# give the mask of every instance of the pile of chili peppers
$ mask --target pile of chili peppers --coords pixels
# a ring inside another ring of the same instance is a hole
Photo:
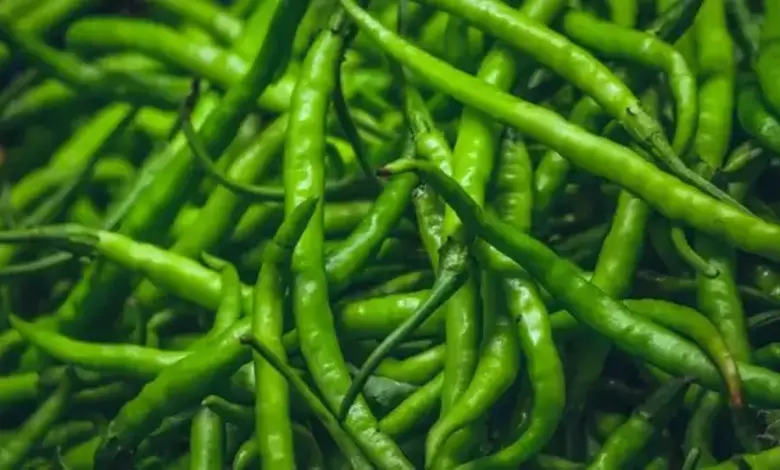
[[[2,0],[0,4],[0,434],[0,469],[417,469],[446,470],[519,469],[780,469],[780,0],[310,0]]]

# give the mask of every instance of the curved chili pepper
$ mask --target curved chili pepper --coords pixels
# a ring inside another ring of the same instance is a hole
[[[698,458],[699,466],[695,467],[708,466],[714,464],[715,460],[712,454],[712,433],[715,420],[723,407],[723,403],[720,395],[712,392],[708,392],[701,395],[694,411],[689,420],[686,430],[684,444],[684,448],[691,452],[695,449],[699,453]]]
[[[765,106],[763,102],[763,98],[757,85],[753,80],[742,80],[737,96],[737,116],[743,129],[752,136],[763,146],[773,152],[780,152],[780,121]]]
[[[535,204],[538,220],[543,218],[564,187],[570,167],[569,162],[558,153],[552,150],[548,150],[539,164],[535,176],[536,200]],[[692,23],[701,5],[703,0],[679,1],[664,9],[662,13],[645,31],[667,42],[674,42]],[[596,101],[589,97],[584,97],[577,102],[569,114],[569,120],[580,125],[587,130],[594,131],[602,128],[608,123],[606,114]],[[616,69],[616,74],[621,77],[634,89],[644,89],[647,85],[646,80],[642,80],[637,74],[626,73],[625,69]]]
[[[398,437],[406,435],[418,428],[420,424],[428,419],[435,410],[440,401],[441,389],[443,385],[443,374],[440,373],[426,384],[420,388],[379,421],[379,428],[384,432],[391,436]]]
[[[312,197],[322,198],[324,190],[324,158],[326,118],[331,96],[335,87],[336,67],[340,66],[345,19],[343,12],[339,11],[331,19],[330,27],[320,33],[304,59],[295,93],[292,98],[284,161],[285,211],[289,214],[302,200]],[[337,341],[332,315],[329,308],[328,289],[324,268],[323,229],[323,210],[317,209],[294,252],[292,262],[292,287],[293,309],[302,352],[314,380],[329,406],[335,409],[339,407],[350,384],[349,373]],[[376,422],[363,399],[358,399],[355,408],[346,418],[345,426],[369,459],[380,468],[407,468],[410,464],[394,443],[382,433],[376,433]]]
[[[698,312],[683,306],[660,300],[626,300],[622,302],[631,310],[641,315],[649,317],[657,323],[681,334],[693,340],[708,354],[710,358],[718,367],[729,392],[729,398],[733,407],[741,407],[743,403],[740,380],[735,359],[714,325]]]
[[[402,41],[356,7],[351,0],[342,0],[346,10],[359,25],[362,31],[381,43],[384,50],[441,90],[515,127],[526,135],[557,150],[585,170],[619,184],[643,199],[668,218],[683,221],[690,226],[726,239],[745,250],[776,258],[780,257],[775,240],[780,239],[780,228],[760,220],[729,205],[713,199],[659,171],[643,159],[625,148],[587,133],[553,113],[499,92],[477,80],[471,78]],[[668,191],[673,186],[676,191]]]
[[[696,77],[686,62],[684,57],[670,45],[654,35],[627,28],[598,19],[584,12],[570,11],[563,16],[562,23],[565,34],[577,42],[610,58],[637,61],[643,65],[662,70],[667,76],[675,104],[675,132],[671,146],[676,154],[684,155],[695,133],[697,125],[698,108],[696,96]]]

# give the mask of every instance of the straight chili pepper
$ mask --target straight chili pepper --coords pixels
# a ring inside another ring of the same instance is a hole
[[[313,197],[322,199],[324,194],[324,159],[326,118],[340,61],[346,17],[340,10],[331,19],[330,27],[319,34],[304,60],[290,107],[290,116],[284,158],[285,211],[288,215],[303,200]],[[292,287],[293,309],[302,352],[315,382],[331,409],[338,409],[350,384],[350,377],[337,341],[332,315],[329,306],[327,281],[324,268],[323,229],[323,213],[320,205],[292,255]],[[345,426],[369,459],[380,468],[410,468],[410,464],[395,444],[385,434],[376,432],[376,421],[365,402],[360,397],[346,419]]]
[[[255,363],[255,379],[257,386],[255,396],[255,441],[258,446],[262,466],[269,468],[295,468],[292,430],[287,383],[276,371],[261,358],[256,358]],[[254,292],[252,327],[255,336],[267,346],[281,361],[285,361],[285,351],[282,341],[284,326],[284,317],[285,267],[283,263],[289,260],[305,227],[293,227],[289,230],[280,229],[274,238],[260,270]],[[303,202],[296,210],[305,212],[305,220],[310,221],[319,200],[311,199]]]

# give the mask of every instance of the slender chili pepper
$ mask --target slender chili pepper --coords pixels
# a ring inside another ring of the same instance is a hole
[[[443,385],[443,374],[439,374],[411,395],[379,421],[379,428],[384,432],[394,437],[399,437],[407,435],[419,427],[420,424],[431,417],[440,401],[441,389]]]
[[[141,51],[166,63],[172,62],[226,88],[238,83],[251,67],[251,57],[244,58],[223,49],[198,42],[192,42],[181,34],[161,24],[124,19],[100,18],[87,18],[74,23],[68,28],[67,39],[68,44],[82,48],[115,48]],[[262,108],[271,111],[282,112],[287,109],[294,84],[293,76],[285,76],[262,93],[249,98],[247,104],[256,99]],[[276,78],[276,68],[271,77]],[[182,103],[180,98],[175,104]]]
[[[667,218],[684,221],[689,226],[725,238],[744,250],[776,258],[780,257],[775,241],[780,240],[780,228],[709,197],[659,171],[639,156],[625,148],[582,131],[556,114],[499,92],[411,46],[388,31],[357,7],[352,0],[342,0],[345,9],[359,25],[362,31],[381,43],[383,49],[438,89],[493,116],[498,120],[513,126],[526,135],[557,150],[587,171],[617,183],[646,201]]]
[[[117,104],[106,107],[102,110],[63,145],[56,151],[47,167],[53,170],[63,170],[64,168],[83,167],[100,152],[117,133],[124,128],[123,124],[133,115],[133,107],[123,104]],[[18,210],[24,210],[34,196],[31,191],[35,192],[46,187],[45,182],[40,180],[46,177],[41,173],[31,173],[22,180],[15,184],[11,192],[11,205]],[[6,266],[13,256],[15,251],[13,247],[4,247],[0,253],[0,266]]]
[[[94,0],[53,0],[43,4],[39,4],[23,15],[9,14],[3,17],[3,21],[13,20],[15,27],[29,35],[36,36],[40,36],[46,33],[67,19],[72,15],[94,4]],[[7,44],[0,44],[0,69],[6,66],[11,56],[11,52]],[[32,7],[34,2],[26,1],[26,7]]]
[[[325,403],[320,399],[318,395],[281,360],[268,348],[256,338],[248,333],[240,338],[242,343],[250,345],[252,349],[273,367],[281,375],[286,379],[288,383],[303,399],[312,412],[328,431],[341,450],[355,469],[367,469],[374,468],[362,453],[357,444],[344,429]]]
[[[633,412],[632,416],[611,435],[595,458],[587,468],[594,470],[603,469],[624,468],[640,453],[668,422],[682,403],[681,398],[691,379],[686,378],[679,378],[671,381],[661,387],[644,403]]]
[[[468,264],[468,250],[460,243],[451,238],[442,249],[440,272],[428,298],[419,307],[412,316],[408,318],[380,343],[366,360],[345,395],[339,409],[339,418],[343,419],[349,411],[369,377],[373,374],[383,359],[389,355],[395,347],[407,340],[409,336],[447,301],[452,298],[453,293],[463,285],[469,275],[467,268]]]
[[[130,345],[101,344],[76,341],[51,331],[44,330],[13,316],[8,318],[11,325],[24,339],[60,361],[98,371],[116,373],[131,377],[148,378],[157,376],[162,370],[187,356],[187,352],[161,351],[156,349]]]
[[[536,204],[537,220],[544,220],[552,205],[564,188],[569,169],[569,161],[553,150],[548,150],[542,159],[535,173]],[[657,36],[660,40],[671,43],[681,35],[692,23],[703,0],[693,0],[689,1],[676,2],[662,13],[644,32]],[[577,102],[569,114],[569,121],[580,125],[588,131],[595,131],[604,127],[607,123],[607,116],[602,108],[591,97],[584,97]],[[616,74],[621,77],[634,89],[642,90],[648,86],[647,81],[636,74],[626,73],[625,69],[616,69]]]
[[[565,34],[584,46],[605,55],[609,58],[636,61],[646,66],[662,70],[667,76],[675,104],[675,133],[671,145],[676,155],[684,155],[695,134],[698,112],[696,94],[696,77],[686,62],[684,57],[670,45],[652,34],[638,31],[600,20],[584,12],[570,11],[563,16],[562,23]]]
[[[780,448],[774,446],[774,448],[760,452],[749,454],[743,454],[716,465],[704,467],[708,470],[741,470],[745,468],[757,469],[766,468],[773,468],[780,464]]]
[[[742,407],[742,400],[741,383],[734,358],[714,325],[698,312],[683,306],[659,300],[627,300],[622,302],[631,310],[644,316],[651,318],[654,322],[671,329],[695,341],[709,356],[719,369],[729,392],[729,398],[733,407]]]
[[[324,158],[326,117],[337,74],[335,69],[339,67],[346,19],[342,11],[338,11],[331,19],[330,27],[320,33],[304,59],[296,89],[291,101],[290,115],[284,159],[285,210],[287,214],[304,199],[315,197],[322,199],[324,194]],[[318,208],[296,248],[292,260],[292,287],[293,309],[302,352],[314,380],[329,406],[334,410],[339,407],[350,384],[350,376],[338,343],[328,300],[328,289],[324,267],[323,230],[323,209]],[[365,402],[360,397],[346,419],[345,426],[369,459],[380,468],[410,468],[410,464],[394,443],[382,433],[376,433],[376,421]]]
[[[759,142],[763,146],[773,152],[780,152],[780,122],[765,106],[759,89],[756,83],[752,80],[743,80],[739,87],[737,98],[737,116],[742,128]]]
[[[13,437],[4,443],[0,449],[0,468],[9,470],[19,468],[29,452],[44,438],[46,433],[66,409],[73,387],[72,378],[66,376],[57,388],[47,399],[25,422],[15,433]]]
[[[630,288],[629,281],[633,276],[643,252],[645,231],[649,220],[651,211],[647,204],[624,189],[618,196],[618,202],[609,231],[601,247],[591,281],[609,295],[619,299],[626,296]],[[585,403],[595,384],[602,373],[609,353],[612,349],[612,344],[593,332],[575,341],[575,349],[588,345],[573,363],[573,376],[568,386],[567,419],[571,429],[575,429],[579,426]],[[656,114],[654,95],[645,93],[647,109]]]
[[[271,247],[267,252],[254,291],[254,302],[252,320],[252,329],[256,337],[265,344],[281,361],[285,361],[285,350],[281,340],[284,330],[284,308],[283,303],[286,284],[284,280],[284,263],[288,262],[298,241],[303,233],[318,204],[318,199],[310,199],[303,202],[296,210],[305,212],[304,219],[306,223],[293,226],[288,230],[280,229],[274,238]],[[255,441],[258,447],[262,466],[270,468],[295,468],[292,429],[290,418],[288,390],[286,380],[261,358],[256,358],[255,363],[255,380],[258,385],[255,394]]]
[[[246,318],[237,322],[210,340],[199,349],[178,361],[174,367],[164,368],[155,379],[147,384],[138,396],[124,405],[117,416],[109,426],[108,434],[96,456],[96,462],[113,462],[133,451],[140,441],[141,437],[156,427],[160,419],[159,411],[169,409],[173,412],[183,409],[193,402],[198,402],[246,362],[246,350],[239,344],[238,337],[247,333],[251,326],[251,318]],[[314,202],[308,201],[292,213],[280,231],[286,235],[301,233],[307,225]],[[171,390],[177,390],[181,388],[187,389],[176,394],[175,400],[171,402]]]
[[[710,168],[721,168],[726,157],[733,116],[735,71],[732,42],[726,24],[725,2],[718,0],[706,0],[696,20],[696,30],[699,68],[705,80],[700,92],[700,120],[695,145],[696,151]],[[718,269],[718,277],[711,279],[699,275],[697,294],[699,308],[716,326],[735,358],[744,363],[751,362],[751,348],[748,338],[744,310],[736,289],[735,276],[735,252],[731,247],[702,233],[695,240],[697,251]]]
[[[668,371],[693,376],[709,387],[716,389],[720,386],[717,371],[701,351],[667,330],[631,313],[618,302],[610,298],[583,277],[580,270],[567,261],[560,259],[549,248],[527,236],[512,229],[475,205],[453,180],[425,162],[419,161],[399,161],[385,167],[381,174],[391,174],[413,171],[419,172],[458,213],[460,218],[479,236],[525,268],[544,288],[554,296],[583,323],[613,340],[617,346]],[[767,370],[737,361],[748,402],[774,402],[773,390],[780,386],[780,377]]]
[[[170,109],[178,104],[186,93],[181,81],[160,80],[152,76],[128,74],[117,71],[111,72],[83,62],[75,55],[55,50],[27,33],[9,25],[0,23],[0,39],[12,44],[16,50],[21,51],[27,59],[35,62],[37,66],[50,74],[59,78],[75,88],[93,95],[106,96],[133,103],[148,104]]]
[[[232,139],[233,133],[252,106],[251,100],[259,94],[270,82],[279,65],[278,61],[286,58],[285,48],[276,48],[266,41],[261,48],[255,61],[240,83],[230,88],[217,109],[210,114],[202,130],[203,140],[214,153],[220,153]],[[194,182],[188,153],[185,148],[180,154],[154,161],[156,171],[165,170],[163,177],[155,177],[149,188],[140,187],[144,193],[138,202],[125,216],[120,227],[122,233],[137,235],[147,234],[157,224],[163,225],[172,218],[181,201],[179,197],[186,194]],[[111,296],[114,287],[119,283],[117,279],[126,281],[127,274],[107,267],[103,269],[95,269],[74,289],[66,302],[56,313],[71,328],[78,330],[74,325],[77,321],[82,327],[93,318],[96,309],[105,304]],[[302,12],[297,8],[287,9],[286,5],[276,11],[269,34],[275,37],[279,34],[294,34],[289,25],[295,25]],[[169,149],[173,151],[178,149],[178,142],[174,142]],[[82,304],[89,304],[85,312]],[[101,278],[98,283],[93,277]],[[191,126],[188,119],[185,125]]]

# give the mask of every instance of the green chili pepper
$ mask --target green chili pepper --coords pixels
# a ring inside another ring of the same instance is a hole
[[[284,161],[285,210],[288,215],[302,200],[313,197],[322,198],[324,194],[324,170],[325,126],[329,102],[335,85],[336,73],[335,68],[339,66],[345,23],[343,12],[339,11],[331,18],[330,28],[320,33],[304,59],[295,93],[292,98]],[[350,377],[337,341],[328,299],[328,288],[324,270],[323,227],[323,209],[318,208],[295,250],[292,261],[292,287],[293,309],[302,352],[314,380],[329,406],[335,409],[341,404],[343,395],[349,387]],[[361,448],[375,465],[381,468],[407,468],[409,463],[394,443],[383,434],[376,432],[376,422],[364,401],[358,398],[355,409],[346,419],[345,426]]]

